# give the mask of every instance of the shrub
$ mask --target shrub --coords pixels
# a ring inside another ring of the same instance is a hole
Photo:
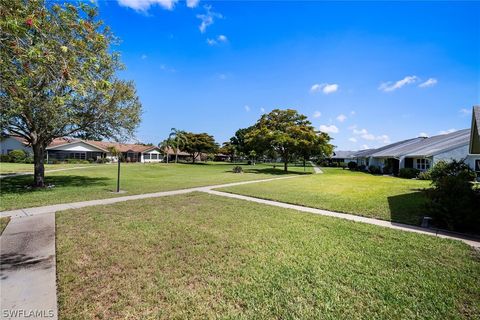
[[[367,169],[366,165],[361,165],[357,167],[358,170],[363,172],[367,171]]]
[[[462,232],[467,232],[480,233],[480,215],[477,210],[480,206],[480,192],[473,189],[473,182],[476,178],[475,172],[463,161],[453,161],[449,163],[443,162],[437,163],[432,169],[430,174],[434,188],[428,192],[430,202],[428,206],[430,212],[434,220],[435,225],[439,227]]]
[[[353,171],[357,170],[357,166],[358,167],[356,162],[350,161],[347,165],[349,169]]]
[[[392,174],[393,172],[393,168],[389,165],[385,165],[382,170],[383,174]]]
[[[382,172],[380,167],[379,166],[371,165],[368,167],[368,171],[373,174],[381,174],[381,172]]]
[[[420,172],[417,177],[420,180],[431,180],[431,170],[427,170],[427,171]]]
[[[110,162],[110,158],[97,158],[96,163],[108,163]]]
[[[7,154],[1,154],[0,157],[0,162],[10,162],[11,160],[10,161],[10,156]]]
[[[243,173],[243,168],[240,166],[236,166],[232,169],[233,173]]]
[[[413,168],[401,168],[399,172],[399,177],[407,179],[412,179],[417,177],[420,172],[420,170]]]
[[[348,166],[347,165],[345,162],[340,162],[339,165],[341,167],[344,169]]]
[[[23,150],[14,150],[9,152],[10,160],[10,162],[17,163],[24,163],[26,158],[28,157],[28,154]]]
[[[89,161],[85,160],[75,159],[65,159],[65,162],[69,164],[89,164]]]

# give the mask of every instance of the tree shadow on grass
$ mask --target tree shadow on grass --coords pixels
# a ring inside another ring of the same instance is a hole
[[[310,172],[290,171],[285,172],[282,168],[248,168],[243,170],[246,173],[260,174],[281,175],[289,175],[293,174],[300,175],[306,175],[313,174]],[[225,171],[228,172],[232,172],[230,169],[229,171]]]
[[[15,194],[20,194],[45,191],[65,187],[78,187],[103,186],[107,186],[111,184],[111,179],[106,177],[92,177],[68,175],[46,176],[45,180],[47,185],[51,186],[53,187],[47,187],[43,189],[39,189],[31,188],[33,176],[28,176],[5,177],[1,181],[0,195]]]
[[[427,201],[426,191],[422,189],[411,189],[412,192],[404,194],[388,197],[388,201],[391,215],[391,221],[396,222],[418,226],[421,224],[422,217],[428,215],[426,207]]]

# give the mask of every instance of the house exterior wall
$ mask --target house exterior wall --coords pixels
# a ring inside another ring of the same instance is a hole
[[[58,147],[49,148],[49,150],[56,150],[78,152],[105,152],[101,150],[83,142],[77,142],[72,144],[57,146]]]
[[[469,147],[470,146],[466,145],[461,147],[444,152],[433,156],[433,165],[439,162],[440,161],[450,161],[455,160],[459,161],[467,158],[469,154]]]
[[[153,150],[151,151],[150,151],[142,153],[141,158],[141,162],[144,163],[153,163],[162,162],[163,160],[163,155],[157,150]]]
[[[31,148],[26,146],[22,143],[15,139],[10,137],[8,137],[3,140],[0,141],[1,150],[1,154],[9,154],[7,153],[13,150],[23,150],[28,153],[30,154],[32,153],[32,149]]]

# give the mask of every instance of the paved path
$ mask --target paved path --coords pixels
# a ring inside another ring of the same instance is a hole
[[[1,319],[37,319],[42,318],[57,319],[56,280],[55,249],[55,213],[49,213],[41,215],[19,219],[12,219],[7,226],[0,238],[1,257],[0,266]],[[28,316],[33,314],[44,316],[41,317]]]
[[[100,166],[91,165],[93,166],[74,167],[72,168],[66,168],[50,170],[45,171],[45,173],[50,173],[55,172],[72,170],[90,168],[95,168]],[[2,174],[0,175],[0,179],[6,178],[9,177],[21,176],[28,175],[33,175],[33,172],[21,172],[19,173],[14,173],[8,174],[10,173]]]
[[[79,202],[0,212],[0,216],[11,216],[11,220],[0,238],[1,258],[0,278],[1,290],[1,303],[2,311],[15,312],[26,314],[30,312],[39,312],[51,319],[57,319],[56,284],[55,255],[55,211],[116,203],[125,201],[184,194],[192,192],[204,192],[215,195],[243,200],[310,213],[340,218],[405,231],[418,233],[458,240],[476,248],[480,248],[480,241],[463,238],[450,234],[427,229],[380,220],[307,207],[212,190],[218,188],[292,178],[297,176],[282,177],[260,180],[247,181],[161,192]],[[35,317],[24,317],[22,318],[31,319]]]
[[[311,161],[310,162],[311,164],[316,175],[317,174],[323,174],[323,171],[319,168],[321,167],[319,167]]]
[[[341,213],[319,209],[290,204],[276,201],[268,200],[247,196],[218,191],[212,189],[207,187],[200,190],[200,191],[215,195],[249,201],[263,204],[305,212],[344,219],[352,221],[360,222],[404,231],[424,234],[441,237],[442,238],[452,239],[461,241],[475,248],[480,248],[480,241],[461,237],[452,233],[444,232],[398,223],[382,220],[358,216],[356,215]]]
[[[54,212],[64,210],[81,208],[98,205],[110,204],[127,201],[175,195],[183,194],[197,191],[201,191],[205,188],[219,188],[235,186],[247,184],[265,182],[298,177],[301,175],[291,175],[280,177],[267,179],[246,181],[201,187],[196,187],[176,190],[142,194],[117,197],[79,202],[50,205],[46,206],[20,209],[0,212],[0,217],[9,216],[12,218],[16,218]]]

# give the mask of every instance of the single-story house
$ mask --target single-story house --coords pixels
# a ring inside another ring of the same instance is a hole
[[[63,161],[68,159],[87,160],[95,161],[101,158],[107,158],[114,162],[118,160],[116,156],[114,156],[110,153],[109,148],[114,147],[122,153],[122,158],[128,162],[162,162],[164,157],[159,148],[151,145],[135,144],[127,144],[112,142],[85,140],[74,138],[56,138],[46,147],[45,158],[46,162]],[[7,154],[13,150],[21,149],[31,154],[32,150],[27,141],[20,137],[11,135],[2,138],[0,142],[2,154]]]
[[[355,160],[353,156],[356,153],[353,151],[347,151],[335,150],[332,155],[328,160],[332,163],[332,162],[341,163],[347,163]]]
[[[439,161],[464,160],[473,169],[480,173],[480,138],[479,134],[480,114],[480,106],[473,107],[472,124],[471,129],[465,129],[446,134],[443,134],[430,137],[420,137],[404,140],[375,149],[363,150],[353,154],[353,158],[356,159],[359,165],[376,165],[383,169],[389,167],[392,173],[397,174],[401,168],[415,168],[421,171],[426,171]]]

